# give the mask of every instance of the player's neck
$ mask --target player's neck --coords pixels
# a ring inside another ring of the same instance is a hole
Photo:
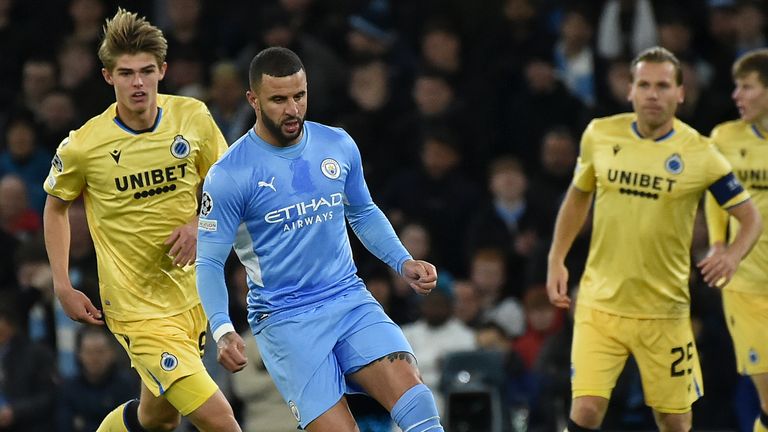
[[[768,136],[768,117],[762,117],[764,118],[760,118],[756,121],[754,123],[758,128],[760,132],[763,136]]]
[[[118,103],[117,110],[117,116],[122,123],[128,127],[136,131],[141,131],[149,129],[155,124],[159,111],[156,104],[154,104],[147,110],[140,112],[133,112],[126,108],[122,108]]]
[[[645,124],[638,120],[636,123],[638,133],[645,139],[656,140],[668,134],[672,131],[674,123],[674,118],[673,118],[663,124],[655,127],[651,125]]]

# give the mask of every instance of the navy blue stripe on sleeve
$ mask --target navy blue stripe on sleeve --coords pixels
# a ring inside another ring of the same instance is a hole
[[[717,201],[721,206],[728,202],[731,199],[744,191],[744,188],[732,172],[731,172],[710,185],[709,190]]]

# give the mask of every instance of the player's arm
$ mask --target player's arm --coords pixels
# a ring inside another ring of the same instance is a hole
[[[90,324],[103,325],[102,314],[92,303],[85,294],[73,287],[68,274],[70,246],[70,228],[68,216],[68,211],[71,201],[65,201],[49,194],[46,201],[43,214],[45,243],[53,277],[54,291],[68,317],[76,321]]]
[[[698,264],[706,283],[711,286],[723,287],[729,282],[736,271],[740,262],[749,252],[756,242],[762,230],[762,219],[753,201],[749,199],[726,209],[728,213],[738,220],[740,227],[732,243],[726,247],[715,250]]]
[[[557,307],[569,308],[571,300],[567,294],[568,288],[568,272],[564,263],[567,255],[576,237],[583,226],[589,212],[592,200],[592,192],[586,192],[571,185],[568,190],[559,210],[556,220],[553,238],[548,256],[547,284],[547,291],[551,303]]]
[[[711,247],[710,253],[723,249],[727,243],[726,238],[729,216],[728,212],[721,208],[711,193],[707,193],[705,199],[705,214],[707,226],[709,243]]]
[[[204,183],[199,221],[197,245],[196,274],[197,287],[201,302],[207,316],[213,337],[217,344],[217,359],[229,372],[236,372],[243,369],[247,364],[244,342],[235,330],[229,315],[229,303],[224,271],[225,263],[230,253],[237,229],[242,219],[243,196],[234,180],[225,170],[214,168],[206,178]]]
[[[356,235],[368,250],[399,273],[417,293],[427,295],[436,287],[437,279],[437,272],[434,264],[421,260],[414,260],[402,244],[388,219],[372,199],[363,175],[362,164],[359,150],[350,137],[348,137],[350,168],[345,184],[345,215]]]

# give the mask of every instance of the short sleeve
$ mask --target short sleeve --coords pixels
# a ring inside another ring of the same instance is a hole
[[[75,133],[70,131],[70,135],[60,143],[52,160],[49,174],[44,183],[43,188],[49,194],[66,201],[72,201],[80,195],[85,186],[85,176],[80,155],[77,150],[77,146],[75,142]]]
[[[580,190],[587,192],[592,192],[595,188],[596,181],[593,160],[593,142],[592,138],[593,132],[593,124],[590,124],[582,135],[580,146],[580,150],[575,169],[572,184]]]

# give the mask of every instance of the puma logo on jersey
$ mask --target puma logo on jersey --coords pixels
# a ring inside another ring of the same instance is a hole
[[[117,149],[116,149],[112,151],[111,150],[110,154],[116,163],[119,163],[119,161],[121,154],[121,150]]]
[[[276,191],[274,184],[275,177],[273,176],[270,181],[271,182],[262,181],[258,181],[257,186],[260,187],[266,187],[272,189],[275,193]]]

